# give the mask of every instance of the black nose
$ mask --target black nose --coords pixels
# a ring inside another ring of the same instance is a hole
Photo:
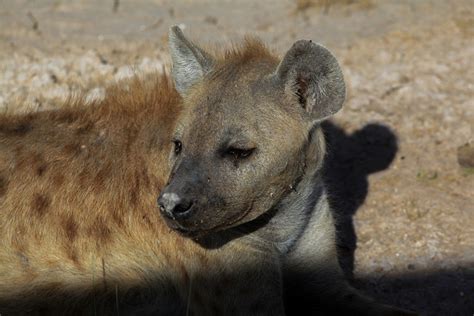
[[[191,200],[184,199],[175,193],[164,193],[159,196],[158,203],[160,210],[164,215],[173,219],[182,219],[186,218],[190,216],[192,212],[192,208],[193,204]]]

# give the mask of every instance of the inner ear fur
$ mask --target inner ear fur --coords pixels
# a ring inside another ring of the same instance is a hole
[[[342,107],[345,99],[345,85],[342,72],[336,59],[326,48],[309,40],[299,40],[293,44],[280,63],[275,74],[276,78],[284,87],[286,93],[290,95],[308,114],[312,120],[317,121],[323,120],[339,111]]]

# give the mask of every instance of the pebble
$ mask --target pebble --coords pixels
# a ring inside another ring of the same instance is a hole
[[[466,143],[465,145],[458,147],[457,152],[457,156],[458,162],[461,167],[468,168],[474,168],[474,144],[470,143]]]

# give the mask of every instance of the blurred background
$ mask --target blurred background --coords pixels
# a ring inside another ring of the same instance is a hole
[[[282,54],[298,39],[311,39],[321,43],[334,52],[342,66],[348,87],[346,106],[331,122],[324,125],[329,144],[326,174],[330,188],[332,205],[340,215],[339,232],[341,260],[348,276],[356,287],[384,302],[419,311],[423,315],[474,315],[474,2],[470,0],[300,0],[272,1],[230,0],[132,1],[0,0],[0,112],[18,112],[56,108],[71,93],[79,90],[87,91],[89,98],[101,98],[104,86],[139,73],[162,71],[168,67],[167,30],[172,24],[179,24],[194,41],[214,47],[237,42],[246,35],[258,36],[278,54]]]

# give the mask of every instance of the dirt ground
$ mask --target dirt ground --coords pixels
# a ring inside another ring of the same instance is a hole
[[[340,216],[341,259],[355,286],[382,301],[417,311],[424,315],[474,315],[474,168],[460,167],[457,156],[457,148],[474,141],[474,3],[470,0],[445,1],[439,0],[411,1],[406,0],[252,1],[183,0],[123,1],[1,0],[0,5],[0,111],[17,112],[55,108],[68,94],[87,89],[91,98],[100,97],[104,85],[139,72],[161,71],[168,61],[166,38],[168,26],[180,23],[187,34],[199,41],[213,45],[237,41],[247,34],[259,36],[281,55],[299,38],[313,39],[330,48],[340,60],[349,89],[345,108],[325,127],[329,143],[329,152],[326,169],[333,204]]]

